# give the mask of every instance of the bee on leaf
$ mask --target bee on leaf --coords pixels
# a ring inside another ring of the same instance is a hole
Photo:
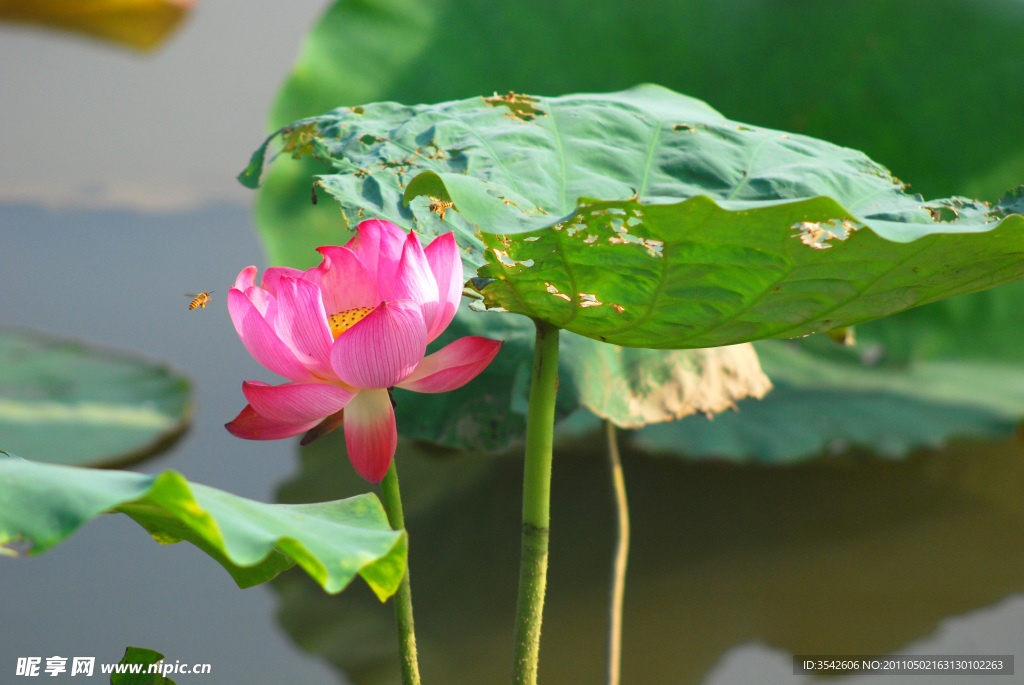
[[[454,203],[450,201],[444,201],[436,197],[430,196],[429,198],[431,202],[429,206],[430,211],[439,215],[440,219],[443,221],[447,211],[454,208]]]

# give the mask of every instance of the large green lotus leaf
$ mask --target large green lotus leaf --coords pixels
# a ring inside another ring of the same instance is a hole
[[[379,499],[371,493],[337,501],[287,505],[261,503],[188,481],[174,470],[152,475],[36,463],[0,454],[0,552],[14,552],[2,546],[13,542],[16,549],[28,548],[28,553],[39,553],[59,543],[85,523],[103,513],[121,512],[138,522],[162,545],[188,540],[219,562],[242,588],[259,584],[298,564],[328,593],[341,592],[358,573],[382,601],[396,592],[406,567],[407,533],[391,529]]]
[[[468,266],[487,260],[479,275],[492,281],[481,290],[486,306],[525,314],[588,337],[626,346],[658,348],[714,347],[769,337],[796,337],[865,321],[954,295],[983,289],[1024,276],[1019,192],[996,207],[959,198],[924,202],[863,154],[822,141],[729,121],[702,102],[651,85],[617,93],[550,98],[513,95],[411,107],[385,102],[339,110],[285,127],[286,150],[329,161],[337,170],[317,183],[339,201],[349,223],[377,215],[434,236],[450,222],[460,239]],[[258,179],[263,162],[261,150],[243,178],[251,183]]]
[[[169,367],[122,352],[115,352],[36,332],[0,327],[0,449],[28,455],[39,461],[81,465],[118,465],[138,461],[168,449],[185,432],[192,418],[190,383],[184,376]]]

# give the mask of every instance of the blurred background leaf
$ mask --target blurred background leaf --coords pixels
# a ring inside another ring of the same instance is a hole
[[[850,444],[868,448],[894,458],[916,445],[934,446],[958,434],[998,439],[1010,435],[1024,415],[1024,345],[1020,344],[1024,323],[1024,283],[1015,283],[972,295],[953,298],[857,326],[854,346],[838,346],[823,336],[791,341],[761,341],[754,343],[763,367],[779,391],[768,394],[760,407],[751,402],[740,403],[740,412],[701,426],[690,418],[671,426],[650,426],[648,435],[660,434],[671,441],[686,441],[689,450],[738,458],[792,460],[810,457],[824,449],[841,450]]]
[[[69,31],[141,50],[152,50],[167,38],[184,19],[196,0],[0,0],[0,20],[27,24]]]
[[[172,447],[188,428],[193,412],[191,384],[183,374],[165,365],[130,354],[93,347],[80,342],[18,328],[0,327],[0,449],[28,456],[37,461],[84,466],[121,466],[154,456]]]

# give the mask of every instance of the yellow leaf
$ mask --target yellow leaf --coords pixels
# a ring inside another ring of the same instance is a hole
[[[73,31],[143,50],[153,49],[175,29],[194,4],[195,0],[0,0],[0,20],[26,23]]]

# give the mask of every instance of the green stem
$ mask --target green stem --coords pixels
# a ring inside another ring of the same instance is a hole
[[[401,661],[402,681],[403,685],[419,685],[420,681],[415,636],[408,561],[400,587],[394,597],[395,612],[398,629]],[[382,499],[392,530],[404,530],[404,519],[396,465],[394,459],[381,484]]]
[[[610,598],[609,633],[607,676],[607,685],[618,685],[620,681],[622,614],[629,546],[630,528],[628,505],[623,471],[620,458],[615,427],[610,421],[606,421],[606,431],[613,489],[615,495],[617,520],[617,535]]]
[[[558,328],[539,320],[534,322],[537,330],[534,363],[527,420],[524,471],[521,566],[516,620],[514,682],[519,685],[535,685],[537,677],[540,635],[545,594],[548,553],[550,497],[554,412],[558,381]]]

